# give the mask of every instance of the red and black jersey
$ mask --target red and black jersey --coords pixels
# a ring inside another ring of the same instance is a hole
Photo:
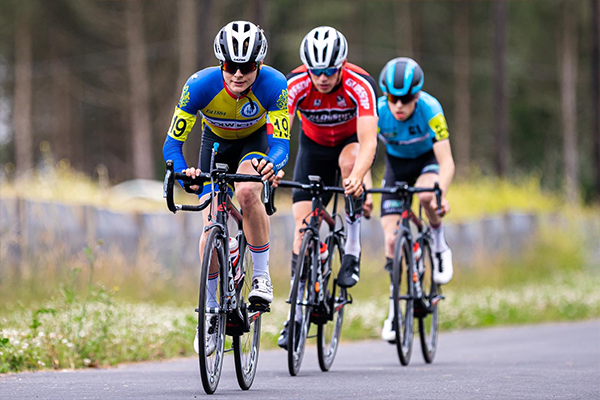
[[[363,116],[377,116],[376,82],[366,71],[359,67],[350,63],[346,63],[342,70],[342,78],[339,84],[329,93],[323,94],[314,88],[306,66],[301,66],[295,69],[287,76],[288,82],[288,104],[290,116],[297,111],[301,114],[302,128],[303,132],[311,139],[321,145],[331,147],[338,145],[350,136],[357,132],[357,118]]]

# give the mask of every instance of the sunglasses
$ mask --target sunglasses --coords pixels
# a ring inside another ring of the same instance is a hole
[[[387,93],[387,100],[392,103],[394,104],[398,102],[399,101],[403,104],[407,104],[414,100],[416,96],[416,95],[409,94],[402,96],[395,96],[391,94]]]
[[[222,62],[221,65],[223,70],[231,74],[235,74],[237,72],[238,68],[243,75],[247,74],[254,71],[258,68],[258,63],[254,62],[239,63],[231,62]]]
[[[312,75],[319,76],[323,74],[325,74],[326,77],[330,77],[335,74],[339,71],[339,68],[333,67],[329,67],[331,68],[324,68],[320,69],[316,68],[309,69],[309,71]]]

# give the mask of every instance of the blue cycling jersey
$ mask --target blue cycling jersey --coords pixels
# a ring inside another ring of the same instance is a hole
[[[255,81],[248,92],[242,96],[237,96],[230,92],[224,81],[219,67],[212,67],[199,71],[190,77],[184,86],[181,97],[176,107],[163,149],[164,158],[173,160],[175,170],[180,171],[188,167],[182,152],[182,147],[193,127],[196,121],[196,115],[200,112],[204,129],[208,129],[223,139],[233,140],[246,138],[267,124],[267,137],[269,152],[266,158],[274,164],[276,171],[282,169],[288,161],[290,136],[289,127],[288,98],[287,82],[283,74],[271,67],[263,65]]]
[[[378,137],[386,143],[387,153],[398,158],[408,158],[413,159],[431,150],[434,142],[448,139],[449,135],[446,121],[440,103],[432,96],[425,92],[421,91],[413,114],[405,121],[399,121],[394,118],[388,106],[387,98],[383,96],[378,99],[379,120],[378,125]]]

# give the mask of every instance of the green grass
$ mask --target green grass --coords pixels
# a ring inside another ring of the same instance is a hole
[[[1,282],[3,299],[0,308],[0,373],[49,368],[54,369],[105,366],[131,361],[154,360],[194,354],[191,346],[196,323],[193,303],[188,300],[196,297],[196,279],[191,272],[176,280],[153,267],[129,267],[134,271],[125,276],[106,266],[109,262],[88,249],[77,263],[65,263],[77,266],[66,268],[61,282],[49,289],[16,302],[6,300],[17,292],[45,287],[41,282],[52,275],[49,269],[24,285],[7,285],[6,275]],[[583,253],[576,236],[561,232],[549,232],[541,235],[526,254],[517,261],[498,259],[482,267],[456,271],[454,281],[443,289],[447,299],[440,304],[441,330],[551,321],[600,318],[600,276],[596,267],[583,267]],[[389,282],[387,274],[378,264],[364,264],[360,283],[351,290],[355,302],[346,308],[342,340],[378,338],[383,320],[387,315]],[[289,307],[281,296],[288,293],[287,268],[274,271],[276,297],[271,312],[263,318],[262,337],[263,348],[274,348]],[[145,272],[145,281],[127,284],[134,276],[141,279]],[[151,282],[161,279],[161,273],[165,283],[154,287]],[[177,301],[156,301],[170,297]],[[148,289],[153,295],[144,294]]]

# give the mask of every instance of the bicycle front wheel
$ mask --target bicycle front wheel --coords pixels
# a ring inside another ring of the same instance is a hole
[[[421,347],[423,356],[426,363],[432,363],[437,349],[438,327],[438,305],[437,305],[439,290],[439,285],[435,284],[433,280],[433,256],[431,250],[430,244],[426,239],[421,243],[422,255],[420,267],[421,284],[423,292],[425,306],[429,309],[422,311],[418,317],[418,322]]]
[[[312,291],[311,272],[313,262],[315,259],[314,250],[313,235],[311,231],[305,231],[300,249],[299,255],[290,297],[290,317],[288,325],[288,367],[290,375],[296,376],[300,369],[304,355],[306,342],[308,334],[310,322],[310,316],[312,308],[310,304],[313,296],[309,295]],[[299,315],[296,309],[301,309]]]
[[[218,227],[213,227],[209,232],[203,256],[200,287],[198,313],[198,348],[200,372],[203,388],[208,395],[214,393],[218,385],[220,378],[224,353],[226,315],[224,311],[224,291],[227,267],[224,249],[225,249],[222,230]]]
[[[405,236],[399,233],[395,244],[392,271],[392,293],[394,316],[392,324],[396,337],[396,342],[397,351],[401,364],[405,366],[409,364],[412,352],[414,313],[413,307],[414,303],[413,295],[414,291],[412,254],[409,242]]]
[[[250,251],[243,236],[240,246],[240,268],[244,271],[241,280],[237,283],[239,292],[239,298],[242,314],[248,321],[250,330],[242,335],[233,337],[233,344],[236,374],[239,386],[243,390],[248,390],[252,385],[256,372],[258,360],[260,343],[261,323],[261,312],[249,312],[247,300],[248,296],[252,289],[253,263]]]
[[[344,307],[347,300],[347,293],[346,288],[340,288],[336,283],[336,278],[339,272],[343,255],[343,246],[340,240],[342,240],[334,235],[329,243],[329,256],[324,273],[325,275],[323,282],[324,297],[328,313],[325,317],[325,321],[318,324],[317,345],[319,365],[322,371],[328,371],[333,363],[337,351],[341,333],[344,311]]]

